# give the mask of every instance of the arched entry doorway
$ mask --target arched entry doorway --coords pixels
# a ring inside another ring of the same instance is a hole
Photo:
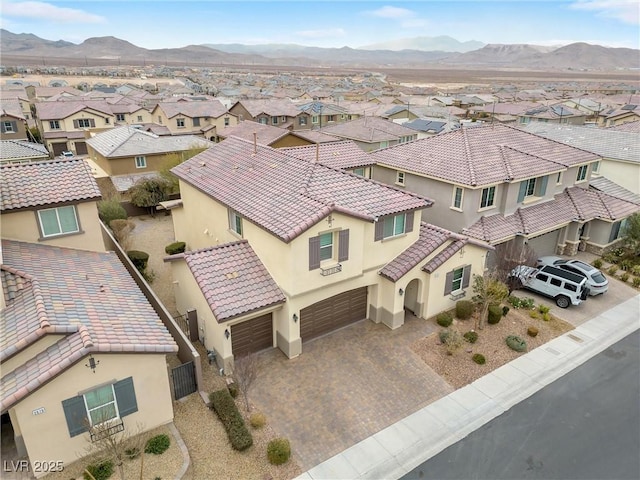
[[[412,279],[407,285],[404,295],[404,309],[409,311],[413,313],[414,315],[419,316],[421,315],[421,305],[419,302],[419,295],[421,288],[421,281],[418,279]]]

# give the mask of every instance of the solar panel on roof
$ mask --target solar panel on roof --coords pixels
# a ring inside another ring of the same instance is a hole
[[[637,108],[637,105],[633,105],[629,104],[630,105],[626,105],[622,107],[621,106],[621,110],[625,110],[629,111],[634,110]]]

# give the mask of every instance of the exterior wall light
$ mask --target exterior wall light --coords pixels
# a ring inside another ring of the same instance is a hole
[[[404,295],[404,291],[401,287],[398,291],[399,295],[402,296]]]
[[[88,360],[88,364],[85,364],[86,367],[91,369],[94,374],[97,366],[100,362],[99,360],[97,361],[93,358],[91,354],[90,353]]]
[[[229,339],[230,335],[230,333],[228,329],[225,329],[224,334],[226,339]]]
[[[294,313],[292,318],[293,318],[294,323],[296,323],[298,320],[298,315],[295,313]]]

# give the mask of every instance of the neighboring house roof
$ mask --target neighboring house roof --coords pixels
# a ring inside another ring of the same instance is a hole
[[[450,183],[472,186],[488,185],[529,178],[564,170],[570,166],[599,160],[601,156],[505,125],[499,124],[464,128],[411,142],[396,145],[370,153],[378,164],[443,180]]]
[[[430,199],[316,163],[306,161],[267,146],[256,144],[234,137],[228,138],[171,170],[181,179],[221,203],[235,210],[248,220],[260,226],[287,243],[333,212],[339,212],[374,222],[378,217],[428,207],[433,203]]]
[[[621,123],[623,124],[613,125],[606,128],[606,130],[640,133],[640,121],[636,120],[636,121]]]
[[[470,236],[487,242],[496,243],[510,238],[516,235],[533,235],[551,230],[574,221],[589,221],[595,219],[602,219],[612,221],[619,220],[640,211],[640,205],[615,197],[599,191],[577,187],[571,187],[554,196],[554,200],[524,208],[519,208],[511,215],[496,214],[482,217],[468,228],[463,229],[463,233]]]
[[[20,164],[6,164],[0,166],[0,176],[2,180],[0,184],[0,211],[6,211],[57,204],[65,202],[96,200],[101,199],[101,193],[93,176],[89,164],[81,159],[57,159],[50,161]]]
[[[422,132],[438,134],[444,132],[447,125],[446,121],[431,120],[419,118],[414,120],[403,123],[402,125],[407,128]],[[458,126],[454,127],[458,129]]]
[[[285,296],[249,244],[246,240],[234,242],[190,252],[185,252],[183,256],[189,268],[218,322],[227,321],[240,316],[285,302]]]
[[[25,120],[25,118],[19,100],[16,98],[2,98],[0,101],[0,114],[3,116],[10,116],[18,119]]]
[[[160,154],[184,151],[194,148],[209,148],[213,143],[195,135],[165,136],[160,136],[126,125],[97,134],[85,142],[105,157],[129,157],[137,155],[147,155]]]
[[[350,140],[346,140],[336,142],[304,146],[283,148],[282,150],[304,160],[311,162],[317,161],[332,168],[341,169],[349,169],[373,165],[375,163],[369,154],[363,151],[357,144]]]
[[[296,117],[300,112],[297,106],[289,99],[260,99],[256,100],[242,100],[235,103],[242,105],[248,112],[254,118],[261,114],[265,114],[271,116],[281,116]]]
[[[640,195],[634,193],[628,190],[605,177],[599,176],[601,177],[592,177],[589,183],[589,188],[597,190],[612,196],[626,200],[640,205]]]
[[[0,399],[3,412],[90,353],[172,353],[178,351],[175,342],[145,297],[117,257],[114,252],[93,252],[14,241],[2,240],[2,284],[8,306],[0,312],[0,349],[0,358],[4,361],[38,341],[42,336],[62,333],[64,337],[0,379]]]
[[[322,128],[320,132],[367,143],[374,143],[386,141],[396,141],[405,136],[412,136],[417,135],[415,131],[379,117],[365,117],[354,120]]]
[[[199,117],[206,117],[217,118],[229,112],[226,107],[218,100],[208,100],[204,101],[160,102],[155,107],[162,110],[169,119],[179,115],[192,118]]]
[[[576,109],[572,109],[562,104],[557,104],[555,105],[547,106],[543,105],[534,107],[518,115],[520,116],[531,117],[546,119],[558,119],[570,117],[583,116],[586,114]]]
[[[341,138],[323,133],[319,131],[315,130],[295,130],[296,135],[302,138],[310,141],[314,143],[326,143],[338,141],[342,140]]]
[[[0,159],[3,161],[23,159],[43,159],[49,157],[49,153],[46,147],[41,144],[23,141],[13,140],[2,140],[0,148]]]
[[[135,173],[111,176],[111,180],[114,186],[118,192],[126,192],[137,183],[142,180],[155,179],[160,179],[161,177],[158,172],[143,172],[141,173]]]
[[[307,103],[298,105],[299,110],[306,113],[310,115],[342,115],[348,112],[346,108],[335,105],[330,103],[326,103],[318,101],[315,101]]]
[[[35,104],[39,120],[58,120],[66,118],[74,114],[84,110],[93,111],[100,115],[112,115],[111,106],[103,101],[46,101]]]
[[[292,133],[290,130],[270,125],[262,124],[249,120],[243,120],[236,125],[223,128],[218,133],[219,136],[225,138],[233,136],[254,142],[254,133],[257,142],[264,145],[270,145],[276,141]]]
[[[627,161],[640,164],[640,136],[634,133],[594,127],[574,126],[561,126],[529,124],[522,130],[591,152],[607,159]]]
[[[418,240],[387,264],[379,271],[380,275],[392,281],[396,282],[413,268],[446,244],[450,243],[431,259],[423,265],[422,270],[430,274],[434,271],[468,243],[492,250],[493,247],[437,226],[421,222]]]

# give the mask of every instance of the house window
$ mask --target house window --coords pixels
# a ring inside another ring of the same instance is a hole
[[[405,185],[405,172],[399,171],[397,171],[396,174],[396,179],[395,183],[399,185]]]
[[[525,181],[525,197],[533,196],[535,193],[536,182],[537,178],[533,178]]]
[[[90,119],[78,119],[78,128],[90,128],[91,126]]]
[[[384,148],[388,147],[388,141],[381,141],[379,144],[379,148]]]
[[[108,124],[106,125],[110,124],[110,118],[106,117],[105,120],[105,124]]]
[[[177,127],[180,128],[184,128],[185,126],[185,119],[183,118],[179,118],[175,121],[177,122]]]
[[[287,117],[285,116],[281,116],[281,122],[284,123],[287,121]]]
[[[107,385],[83,394],[88,417],[92,426],[111,420],[118,417],[118,412],[113,385]]]
[[[138,115],[137,117],[137,121],[140,122],[144,121],[143,120],[143,119],[142,115]]]
[[[277,125],[278,123],[278,117],[276,116],[272,116],[271,119],[272,125]]]
[[[239,213],[233,210],[229,210],[229,227],[232,231],[241,236],[243,235],[243,231],[242,218]]]
[[[314,124],[318,124],[319,122],[319,117],[317,116],[312,116],[312,123]]]
[[[328,260],[333,258],[333,234],[333,232],[325,233],[320,235],[320,261]]]
[[[116,114],[116,120],[119,121],[125,121],[125,114]]]
[[[58,130],[60,129],[60,125],[59,121],[55,120],[56,121],[49,121],[49,126],[51,130]]]
[[[265,117],[260,117],[259,119],[259,123],[262,124],[266,125],[268,123],[268,119]]]
[[[481,198],[480,208],[486,208],[494,206],[495,196],[495,186],[491,186],[483,189],[482,191]]]
[[[463,192],[463,188],[461,187],[455,186],[453,190],[452,208],[453,208],[461,210],[462,208]]]
[[[80,231],[76,214],[75,206],[65,206],[61,207],[41,210],[37,211],[39,220],[41,232],[43,237],[49,237],[63,234],[76,233]]]
[[[146,157],[144,156],[136,156],[135,158],[135,162],[136,168],[146,168],[147,166],[146,161]]]
[[[576,179],[577,183],[578,182],[584,181],[587,177],[588,165],[583,165],[579,167]]]
[[[299,117],[299,125],[302,126],[306,126],[307,124],[307,117],[303,116],[301,117]]]
[[[460,294],[464,288],[469,286],[471,267],[469,264],[455,269],[447,273],[445,279],[445,284],[444,295],[454,294],[452,295]]]
[[[592,169],[592,173],[599,173],[600,165],[600,161],[597,161],[593,164]]]
[[[15,131],[13,127],[14,126],[14,122],[8,121],[6,121],[2,123],[2,132],[5,133],[15,133]]]
[[[328,115],[327,118],[327,122],[335,122],[335,115]]]
[[[384,222],[383,233],[383,238],[387,238],[396,236],[401,235],[405,233],[405,224],[406,216],[404,213],[396,215],[385,217],[383,221]]]
[[[627,223],[627,219],[623,219],[625,220],[615,222],[612,224],[610,233],[609,242],[610,243],[620,238],[624,235]]]
[[[230,121],[229,117],[225,117],[224,120],[224,125],[225,127],[230,125]]]
[[[163,123],[162,118],[161,116],[156,117],[158,118],[158,123],[161,124]]]
[[[195,127],[199,127],[200,125],[200,118],[198,117],[194,117],[193,120],[193,126]]]
[[[357,168],[353,170],[353,173],[360,176],[365,176],[365,169],[363,168]]]
[[[563,172],[558,172],[557,175],[556,180],[556,184],[558,185],[562,184],[563,176]]]

